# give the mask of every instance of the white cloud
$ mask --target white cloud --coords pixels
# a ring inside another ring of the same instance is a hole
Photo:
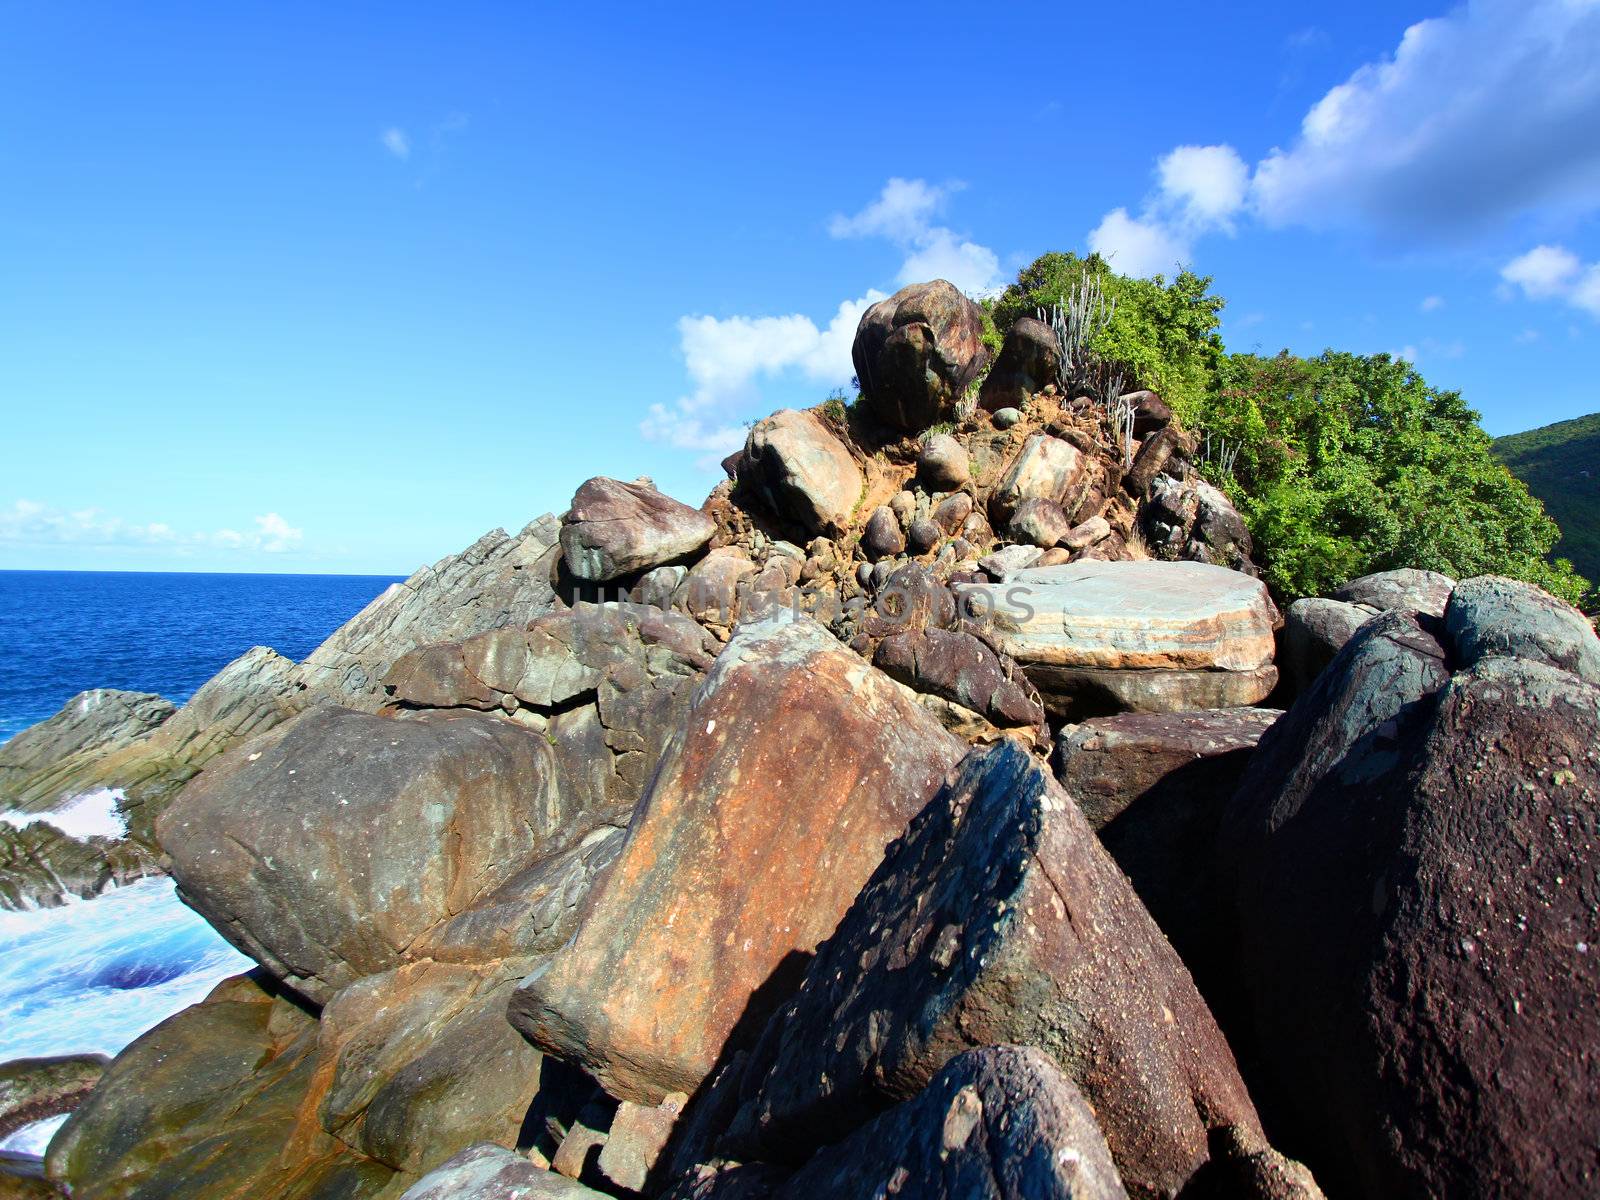
[[[394,157],[403,161],[409,159],[411,152],[411,146],[409,137],[400,127],[388,127],[380,135],[380,143]]]
[[[1117,208],[1105,216],[1100,223],[1088,236],[1089,249],[1105,258],[1115,270],[1125,275],[1145,277],[1157,274],[1169,275],[1190,258],[1190,243],[1188,239],[1156,218],[1138,219],[1131,217],[1125,208]]]
[[[1244,205],[1250,178],[1249,167],[1230,145],[1201,146],[1187,145],[1178,147],[1159,160],[1157,170],[1161,197],[1168,207],[1176,208],[1180,222],[1198,231],[1213,228],[1231,229],[1231,219]]]
[[[834,238],[884,237],[897,242],[913,242],[930,228],[932,216],[942,210],[946,196],[962,187],[958,182],[936,187],[921,179],[910,180],[894,177],[888,181],[877,198],[854,216],[833,215],[828,229]]]
[[[1545,209],[1582,213],[1600,208],[1600,93],[1600,5],[1593,0],[1473,0],[1448,14],[1409,26],[1392,55],[1362,66],[1308,110],[1294,144],[1268,154],[1255,171],[1251,197],[1256,212],[1272,225],[1361,226],[1381,234],[1431,237],[1490,227],[1520,214]]]
[[[97,508],[65,509],[22,498],[0,512],[0,547],[43,547],[69,545],[104,548],[167,548],[181,553],[204,548],[282,553],[299,547],[304,533],[273,511],[253,519],[257,528],[248,534],[225,528],[212,531],[179,532],[166,522],[137,523],[110,515]]]
[[[949,196],[964,186],[958,182],[934,186],[921,179],[908,180],[896,177],[887,182],[877,198],[853,216],[834,215],[828,228],[834,238],[884,237],[907,254],[896,279],[901,285],[943,278],[968,294],[981,295],[995,292],[1005,285],[999,271],[998,255],[946,226],[934,224],[934,218],[942,212]]]
[[[1600,261],[1585,266],[1576,254],[1562,246],[1545,244],[1535,247],[1507,263],[1501,270],[1501,277],[1507,289],[1519,289],[1526,298],[1533,300],[1559,299],[1600,319]]]
[[[1431,313],[1442,309],[1445,305],[1445,300],[1442,296],[1436,295],[1429,295],[1422,300],[1419,306],[1419,310],[1424,313]]]
[[[1233,220],[1245,204],[1250,170],[1232,146],[1179,146],[1157,161],[1157,187],[1146,199],[1137,218],[1121,207],[1110,211],[1088,236],[1088,248],[1106,258],[1118,272],[1132,276],[1171,275],[1191,261],[1193,243],[1199,236],[1213,232],[1234,233]]]

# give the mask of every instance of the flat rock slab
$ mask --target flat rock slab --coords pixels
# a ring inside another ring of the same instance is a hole
[[[541,1048],[582,1066],[619,1099],[653,1105],[673,1091],[693,1094],[740,1026],[752,1038],[768,1012],[796,986],[809,954],[834,928],[890,843],[933,794],[963,749],[907,691],[849,651],[813,621],[777,618],[741,626],[701,686],[681,738],[668,748],[634,817],[616,865],[588,897],[574,939],[514,995],[511,1021]]]
[[[1034,664],[1110,670],[1202,670],[1253,671],[1271,662],[1278,614],[1262,581],[1226,568],[1194,562],[1109,562],[1093,560],[1020,570],[1008,578],[1004,601],[996,610],[996,633],[1002,648],[1025,667]]]
[[[1092,1111],[1075,1085],[1045,1053],[1033,1048],[996,1045],[953,1058],[921,1094],[868,1123],[842,1143],[823,1149],[776,1193],[775,1200],[875,1200],[890,1195],[902,1200],[1126,1200],[1126,1194]]]

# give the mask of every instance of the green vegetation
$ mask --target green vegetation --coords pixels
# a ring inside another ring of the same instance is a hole
[[[1129,384],[1156,390],[1212,449],[1201,469],[1231,496],[1249,525],[1268,583],[1281,601],[1325,593],[1364,573],[1404,566],[1428,568],[1459,577],[1493,573],[1525,579],[1577,604],[1589,586],[1566,559],[1549,559],[1560,532],[1533,494],[1495,458],[1491,441],[1459,394],[1431,388],[1409,363],[1329,351],[1317,357],[1229,355],[1218,333],[1224,300],[1210,292],[1211,280],[1183,271],[1170,283],[1117,276],[1100,257],[1051,253],[1033,262],[991,306],[997,331],[1064,299],[1085,272],[1094,272],[1116,307],[1112,319],[1088,344],[1105,379],[1120,373]],[[1599,425],[1590,429],[1586,463],[1595,463]],[[1576,454],[1555,468],[1576,479]]]
[[[1497,439],[1492,452],[1537,496],[1563,533],[1554,551],[1571,560],[1578,572],[1592,580],[1600,580],[1600,413]]]

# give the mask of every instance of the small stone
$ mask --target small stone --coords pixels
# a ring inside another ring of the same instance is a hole
[[[1002,430],[1011,428],[1020,422],[1022,418],[1022,414],[1020,410],[1014,407],[1004,407],[993,413],[993,425]]]

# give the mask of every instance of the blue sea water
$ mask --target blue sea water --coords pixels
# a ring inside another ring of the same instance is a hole
[[[95,686],[155,691],[180,704],[223,665],[254,645],[267,645],[298,660],[395,580],[389,577],[165,574],[0,571],[0,741],[55,712],[75,693]],[[176,898],[172,881],[152,878],[56,909],[0,915],[0,1060],[89,1051],[114,1054],[152,1026],[203,997],[217,982],[252,965]],[[61,1118],[20,1130],[2,1148],[40,1154]]]

